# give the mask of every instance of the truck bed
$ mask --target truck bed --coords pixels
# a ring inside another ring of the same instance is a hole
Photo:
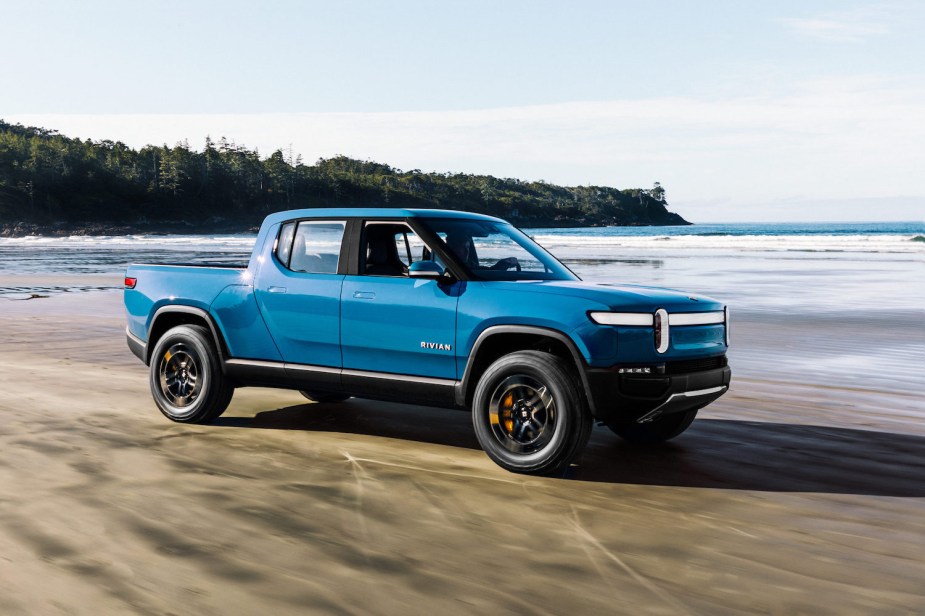
[[[245,269],[249,266],[246,262],[236,263],[204,262],[191,263],[175,262],[165,262],[163,263],[135,263],[129,267],[144,266],[166,267],[201,268],[236,269]]]
[[[247,266],[242,264],[213,264],[196,263],[192,264],[132,264],[127,268],[126,278],[135,278],[134,292],[126,295],[129,331],[142,340],[146,340],[150,321],[158,309],[165,305],[183,305],[207,310],[219,294],[229,286],[251,286],[251,279]]]

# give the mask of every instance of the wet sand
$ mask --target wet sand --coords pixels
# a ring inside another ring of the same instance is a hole
[[[497,467],[479,450],[466,413],[365,401],[308,405],[296,392],[240,389],[227,413],[213,426],[180,426],[161,418],[149,396],[145,367],[125,348],[120,293],[94,292],[23,301],[0,299],[0,614],[297,614],[491,613],[770,614],[918,613],[925,611],[925,418],[922,355],[925,343],[921,314],[868,315],[850,323],[830,314],[796,319],[755,312],[736,315],[733,391],[704,411],[689,431],[668,445],[649,449],[626,445],[604,428],[596,428],[586,453],[565,478],[515,476]]]

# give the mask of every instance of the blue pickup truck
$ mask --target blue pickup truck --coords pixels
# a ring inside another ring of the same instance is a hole
[[[150,388],[157,406],[171,421],[206,424],[224,413],[237,386],[290,388],[317,402],[338,403],[354,397],[470,410],[476,436],[487,455],[506,470],[525,473],[557,473],[572,463],[585,446],[595,420],[629,441],[655,443],[682,434],[701,408],[728,391],[731,374],[726,357],[729,340],[729,312],[722,303],[704,296],[645,286],[585,283],[519,229],[498,218],[454,211],[382,209],[305,209],[272,214],[263,222],[248,266],[131,265],[124,276],[128,347],[149,367]]]

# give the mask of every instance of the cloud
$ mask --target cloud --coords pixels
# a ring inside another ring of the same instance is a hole
[[[909,219],[908,205],[892,213],[893,195],[922,196],[920,161],[925,160],[925,86],[920,80],[893,81],[874,77],[815,80],[792,87],[788,94],[736,98],[666,97],[460,111],[182,115],[56,115],[8,116],[4,120],[58,129],[65,135],[96,139],[117,139],[136,147],[187,140],[200,149],[207,133],[215,140],[223,136],[268,155],[275,149],[291,147],[308,162],[340,154],[387,163],[401,168],[488,174],[572,185],[598,184],[625,188],[650,186],[656,179],[666,186],[671,206],[685,215],[685,204],[733,203],[756,208],[737,219],[765,219],[771,203],[806,198],[822,204],[816,218],[843,219],[858,212],[839,211],[836,202],[849,199],[882,199],[885,205],[877,217]]]
[[[682,215],[688,220],[695,223],[714,222],[825,222],[834,221],[851,222],[912,221],[925,222],[925,195],[914,196],[884,194],[874,197],[859,198],[847,197],[831,198],[791,197],[765,201],[745,202],[730,199],[685,201]]]
[[[799,35],[827,42],[850,43],[856,43],[863,42],[871,38],[887,35],[890,31],[886,17],[881,11],[870,9],[860,9],[860,10],[832,13],[810,18],[786,18],[778,20],[792,31]]]

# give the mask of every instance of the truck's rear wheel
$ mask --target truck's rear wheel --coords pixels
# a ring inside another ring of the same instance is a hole
[[[632,423],[615,423],[609,424],[610,429],[619,436],[630,442],[645,444],[652,444],[667,441],[683,433],[691,424],[698,413],[698,409],[690,411],[669,414],[651,422],[642,424]]]
[[[585,446],[592,428],[592,419],[571,371],[563,359],[548,353],[535,351],[520,351],[505,356],[490,365],[478,382],[473,399],[472,418],[476,435],[483,449],[492,460],[509,471],[534,474],[556,473],[569,465]]]
[[[158,341],[151,356],[149,378],[152,394],[160,411],[171,420],[183,423],[207,423],[217,418],[227,409],[234,392],[234,387],[223,375],[217,353],[208,330],[204,327],[196,325],[181,325],[168,330]]]

